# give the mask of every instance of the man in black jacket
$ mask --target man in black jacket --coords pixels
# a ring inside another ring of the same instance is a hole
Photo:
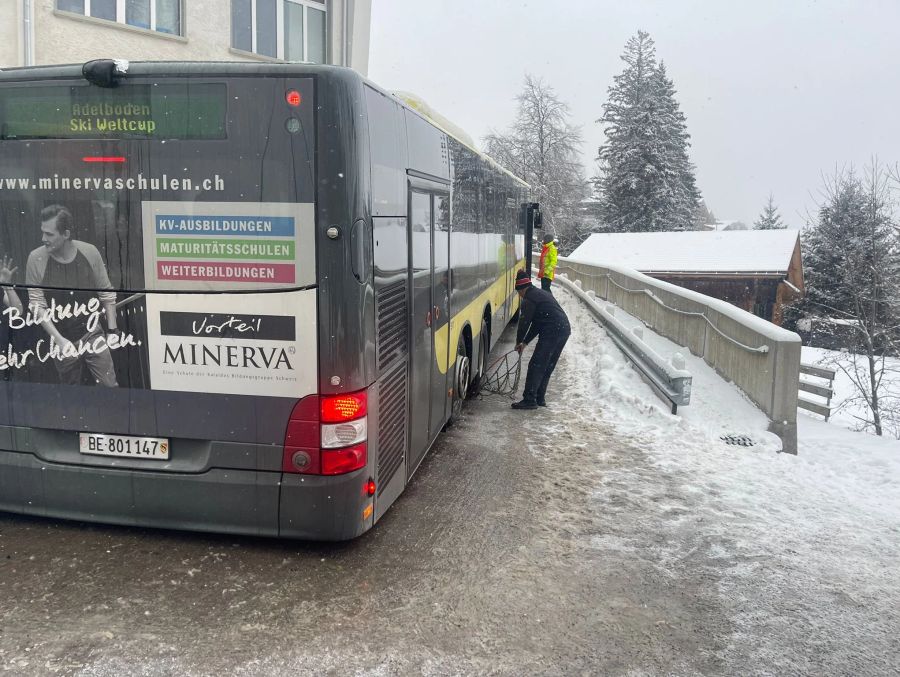
[[[527,344],[537,335],[538,342],[530,361],[522,400],[511,405],[515,409],[535,409],[539,406],[546,406],[545,395],[549,380],[571,331],[568,318],[551,293],[534,287],[526,271],[519,271],[516,278],[515,287],[521,299],[520,320],[518,325],[516,350],[521,354]]]

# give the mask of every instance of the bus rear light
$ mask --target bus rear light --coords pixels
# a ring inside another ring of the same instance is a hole
[[[365,486],[366,495],[371,497],[375,495],[376,491],[376,484],[373,479],[369,479]]]
[[[290,90],[285,94],[285,99],[289,106],[294,107],[299,107],[302,101],[302,96],[298,91],[294,90]]]
[[[348,473],[359,469],[365,467],[367,460],[367,446],[365,442],[364,443],[342,449],[329,450],[323,449],[321,452],[321,474],[326,475],[335,475]]]
[[[125,163],[126,158],[122,156],[87,156],[83,158],[83,162],[88,163]]]
[[[366,391],[359,392],[334,396],[310,395],[297,402],[291,413],[286,427],[283,451],[282,472],[311,475],[337,475],[351,472],[367,466],[367,400]]]
[[[322,423],[339,423],[356,419],[366,416],[367,412],[367,394],[365,390],[359,392],[336,395],[321,396],[320,418]]]
[[[325,449],[345,447],[366,441],[367,437],[367,416],[363,418],[348,422],[336,424],[326,424],[321,426],[321,447]]]

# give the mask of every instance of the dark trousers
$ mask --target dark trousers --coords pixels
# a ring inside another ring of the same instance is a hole
[[[545,400],[545,395],[549,380],[570,334],[570,327],[563,327],[557,332],[540,334],[536,346],[529,363],[523,395],[523,400],[531,402],[540,402]]]
[[[551,291],[552,280],[545,276],[541,278],[541,288],[546,291]]]

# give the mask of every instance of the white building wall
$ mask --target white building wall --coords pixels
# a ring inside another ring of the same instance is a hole
[[[364,76],[368,75],[371,0],[329,0],[327,4],[329,13],[328,23],[330,36],[328,57],[330,63],[337,65],[348,65]],[[347,36],[345,40],[345,25]]]
[[[31,0],[34,18],[34,61],[35,65],[79,63],[98,58],[122,58],[134,61],[145,60],[278,61],[231,48],[231,13],[229,0],[184,0],[183,36],[174,36],[56,10],[55,0]],[[371,0],[327,0],[328,48],[329,63],[354,67],[363,75],[367,75],[371,5]],[[0,0],[0,67],[25,65],[25,57],[22,44],[23,0]],[[342,36],[345,25],[351,34],[345,47]]]
[[[55,10],[55,0],[35,0],[35,59],[37,64],[81,63],[95,58],[122,58],[136,61],[141,60],[246,60],[244,55],[239,56],[230,51],[230,3],[225,0],[191,0],[185,2],[184,37],[173,36],[88,17],[83,17]]]
[[[19,65],[23,61],[20,53],[22,49],[22,37],[21,0],[6,0],[6,2],[0,2],[0,49],[0,68]]]

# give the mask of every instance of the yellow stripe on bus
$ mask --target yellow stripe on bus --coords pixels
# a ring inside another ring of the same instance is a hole
[[[524,259],[517,263],[515,268],[500,276],[492,285],[436,331],[434,335],[435,355],[438,368],[442,374],[446,374],[448,369],[456,363],[456,351],[449,351],[448,347],[458,345],[460,333],[467,323],[472,327],[473,342],[480,334],[484,306],[489,303],[495,315],[509,297],[513,296],[512,314],[518,307],[518,298],[514,290],[516,272],[524,267]]]

